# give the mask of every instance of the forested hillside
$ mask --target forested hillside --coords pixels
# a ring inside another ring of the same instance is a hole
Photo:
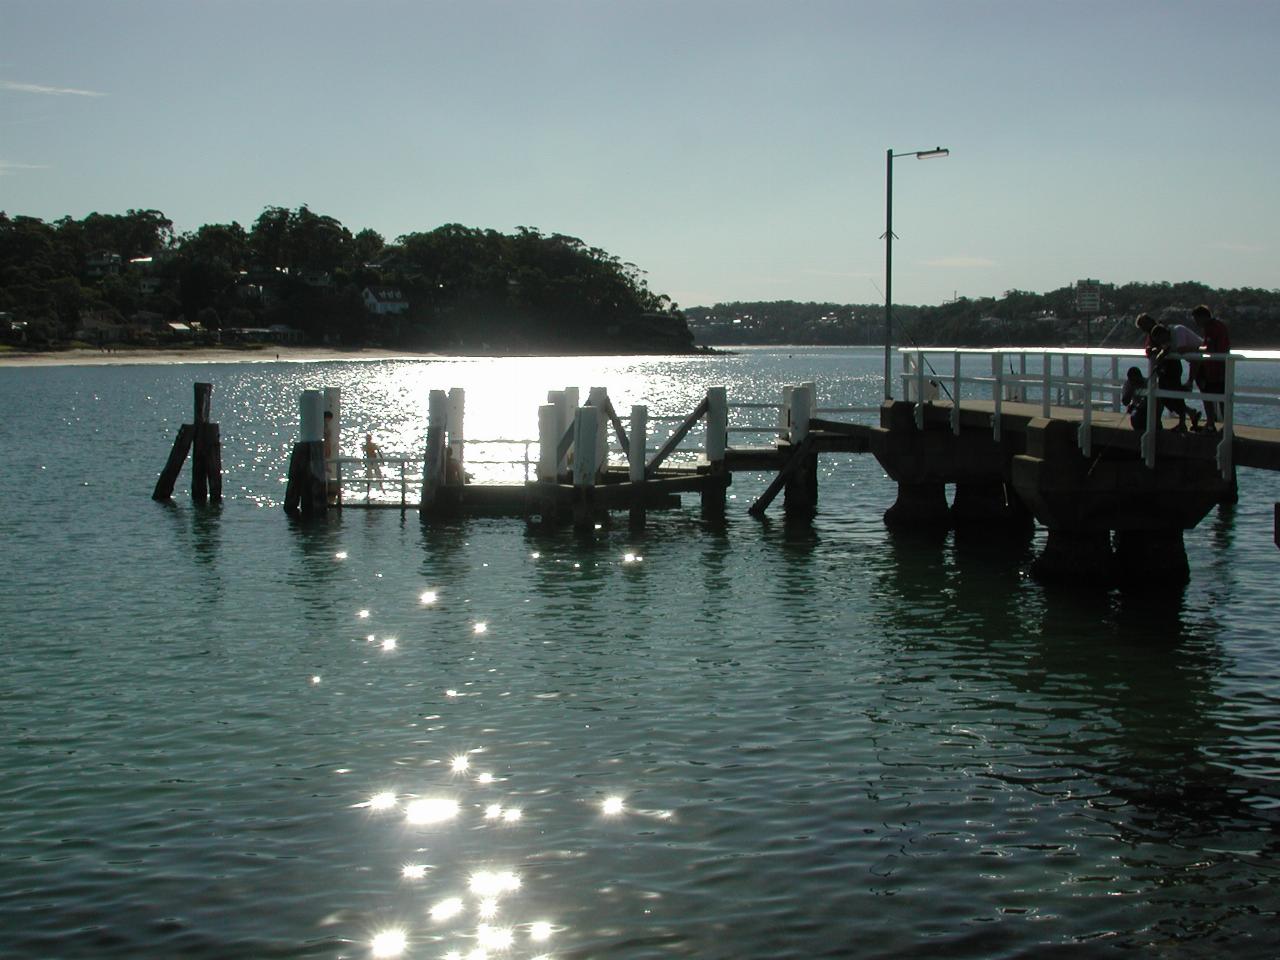
[[[504,353],[686,351],[693,345],[684,320],[667,297],[650,292],[640,268],[573,237],[522,227],[510,234],[452,224],[387,240],[368,228],[354,233],[333,218],[302,208],[268,207],[248,229],[236,222],[209,224],[179,236],[161,211],[139,210],[52,221],[0,213],[0,306],[6,339],[37,347],[71,342],[161,342],[173,336],[210,340],[288,338],[305,342],[452,350],[490,350]]]

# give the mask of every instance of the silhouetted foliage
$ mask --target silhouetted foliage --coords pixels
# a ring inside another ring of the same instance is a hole
[[[288,327],[314,342],[502,352],[684,352],[692,349],[692,336],[669,298],[651,293],[640,269],[576,238],[520,226],[514,234],[450,224],[402,236],[390,245],[373,229],[352,233],[336,219],[301,208],[267,207],[247,231],[240,223],[210,224],[176,237],[170,221],[154,210],[46,222],[33,218],[0,216],[0,308],[30,332],[38,327],[49,341],[76,337],[145,340],[167,333],[170,322],[193,321],[206,332],[220,329],[228,338],[257,335],[255,328]],[[370,291],[393,291],[379,300]]]

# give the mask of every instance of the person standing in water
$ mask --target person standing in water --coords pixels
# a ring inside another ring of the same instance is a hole
[[[373,440],[371,433],[366,433],[363,449],[363,454],[365,462],[366,477],[367,481],[377,483],[380,492],[384,489],[382,479],[381,463],[383,458],[380,448]]]

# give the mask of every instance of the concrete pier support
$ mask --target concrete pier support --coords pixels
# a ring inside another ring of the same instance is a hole
[[[1117,567],[1111,544],[1110,532],[1106,529],[1049,527],[1044,549],[1031,565],[1032,575],[1038,582],[1106,587],[1113,586],[1117,578]]]
[[[1185,585],[1190,580],[1190,569],[1184,543],[1183,530],[1166,528],[1153,530],[1116,530],[1114,541],[1117,583],[1121,590],[1132,592],[1151,592]]]
[[[1012,489],[1002,481],[996,480],[956,482],[954,498],[950,510],[951,526],[959,533],[974,532],[985,536],[997,533],[1028,535],[1034,530],[1034,517]]]
[[[884,522],[891,530],[914,531],[945,531],[951,528],[952,520],[951,512],[946,499],[945,484],[941,482],[910,482],[901,479],[898,483],[897,501],[884,513]]]
[[[1149,468],[1134,453],[1116,452],[1109,456],[1084,457],[1077,446],[1075,425],[1063,420],[1033,419],[1027,429],[1026,454],[1013,458],[1012,479],[1019,497],[1027,503],[1049,534],[1044,551],[1032,566],[1033,576],[1043,581],[1103,583],[1131,589],[1157,590],[1182,587],[1189,575],[1182,531],[1193,528],[1219,501],[1227,485],[1211,460],[1176,456],[1184,439],[1178,436],[1160,437],[1165,446],[1155,469]]]
[[[967,430],[958,435],[951,430],[949,417],[943,408],[928,407],[924,430],[915,425],[915,403],[900,401],[886,404],[881,411],[881,427],[871,433],[871,448],[878,461],[898,486],[898,498],[884,515],[886,525],[895,530],[946,531],[956,524],[981,523],[990,530],[1007,521],[1025,525],[1019,510],[1009,510],[1004,488],[1009,452],[993,439],[989,430]],[[956,484],[958,506],[954,511],[947,503],[945,487],[950,483]]]

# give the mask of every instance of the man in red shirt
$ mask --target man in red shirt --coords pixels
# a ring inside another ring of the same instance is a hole
[[[1201,352],[1211,354],[1222,354],[1230,352],[1230,341],[1227,326],[1221,321],[1214,317],[1207,305],[1200,305],[1193,309],[1191,316],[1202,337]],[[1195,380],[1202,394],[1225,394],[1225,361],[1211,359],[1196,363]],[[1221,417],[1222,402],[1207,399],[1203,401],[1205,410],[1205,430],[1213,431]]]

